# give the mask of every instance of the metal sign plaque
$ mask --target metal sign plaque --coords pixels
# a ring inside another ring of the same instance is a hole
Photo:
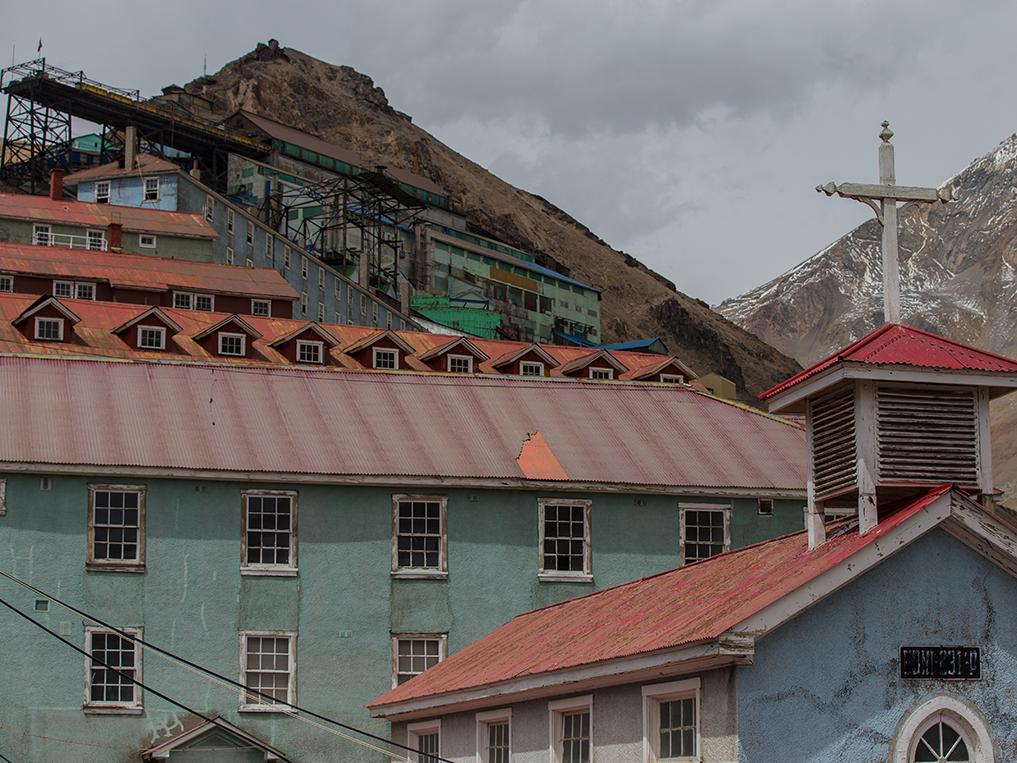
[[[900,651],[900,673],[902,679],[977,680],[981,678],[980,647],[946,646],[901,646]]]

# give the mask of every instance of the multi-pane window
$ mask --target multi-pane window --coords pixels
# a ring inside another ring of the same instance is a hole
[[[505,709],[476,714],[478,751],[481,763],[510,763],[511,757],[511,742],[510,735],[511,709]]]
[[[107,248],[106,243],[105,232],[101,230],[96,230],[88,229],[86,232],[86,249],[94,251],[103,251]]]
[[[379,314],[378,309],[378,305],[376,302],[372,302],[372,322],[374,326],[378,326],[378,318]]]
[[[88,551],[87,560],[89,565],[112,567],[141,567],[144,563],[144,488],[137,486],[113,486],[97,485],[89,487],[88,535]]]
[[[111,189],[110,181],[97,181],[95,188],[95,202],[101,204],[110,202]]]
[[[245,356],[246,352],[246,335],[234,333],[220,332],[218,335],[218,351],[220,355],[229,356]]]
[[[254,223],[251,221],[247,221],[246,228],[246,242],[249,246],[254,244]]]
[[[301,277],[306,280],[308,276],[308,260],[306,256],[301,256]]]
[[[193,301],[193,296],[191,293],[183,292],[175,292],[173,296],[173,307],[177,309],[184,309],[188,310],[192,309]]]
[[[225,260],[226,264],[232,265],[235,261],[235,256],[234,251],[232,247],[226,247]]]
[[[362,318],[366,318],[367,312],[367,297],[363,292],[360,296],[360,310]]]
[[[266,259],[270,265],[274,265],[274,238],[270,235],[266,235],[265,251]]]
[[[590,502],[583,500],[540,499],[539,503],[540,539],[540,574],[550,576],[585,576],[591,574],[590,527]]]
[[[337,301],[341,300],[341,289],[340,282],[337,277],[334,281],[334,296]]]
[[[399,685],[439,663],[445,657],[446,643],[446,636],[442,634],[407,634],[393,636],[393,661],[394,667],[393,686]]]
[[[520,376],[537,377],[543,377],[545,367],[543,363],[524,361],[520,363]]]
[[[590,711],[575,711],[562,713],[561,717],[562,727],[562,742],[561,757],[562,763],[589,763],[591,759],[590,754],[591,737],[590,732]]]
[[[53,295],[59,298],[73,298],[74,294],[74,286],[73,282],[67,281],[53,281]]]
[[[648,763],[676,760],[697,760],[699,742],[698,709],[700,681],[697,677],[668,683],[645,686],[641,689],[644,700],[644,725],[647,743]]]
[[[173,307],[179,309],[194,310],[210,312],[214,310],[214,295],[206,294],[198,294],[187,292],[174,292],[173,299]]]
[[[284,269],[289,269],[291,262],[291,250],[289,246],[284,247],[284,252],[283,263]]]
[[[437,763],[440,756],[440,721],[428,721],[428,722],[409,724],[407,730],[409,746],[417,752],[414,759],[416,763]]]
[[[139,237],[139,246],[143,248],[156,248],[157,244],[157,238],[155,235],[145,234],[141,234]]]
[[[441,574],[446,570],[445,549],[446,543],[445,528],[447,508],[445,496],[429,496],[397,495],[393,498],[394,550],[392,572],[435,574]]]
[[[612,380],[614,377],[614,369],[598,367],[591,367],[589,370],[589,378],[595,380]]]
[[[205,203],[205,217],[210,222],[214,222],[215,200],[211,195],[207,195]]]
[[[262,299],[252,299],[251,308],[253,316],[262,317],[271,317],[271,301]]]
[[[226,212],[226,226],[227,232],[231,234],[234,232],[235,224],[235,211],[231,208],[227,207]]]
[[[373,348],[373,368],[390,370],[397,369],[398,363],[397,350],[382,348]]]
[[[296,493],[276,491],[243,491],[242,496],[243,501],[242,528],[243,535],[242,550],[242,568],[252,570],[291,572],[297,568],[296,549]]]
[[[49,245],[51,240],[51,229],[50,225],[36,224],[33,227],[33,244],[43,246]]]
[[[242,681],[246,687],[260,693],[241,692],[241,710],[272,710],[281,703],[295,703],[295,660],[296,636],[291,633],[263,632],[241,632]]]
[[[75,298],[85,300],[95,300],[95,284],[88,282],[75,282]]]
[[[64,320],[59,318],[35,317],[35,331],[34,335],[35,339],[39,340],[62,341],[64,332]]]
[[[712,507],[708,505],[689,504],[679,506],[680,518],[681,560],[682,564],[703,560],[726,551],[730,547],[729,528],[730,509],[726,507]]]
[[[448,355],[448,370],[452,373],[460,373],[469,374],[473,372],[473,364],[474,358],[471,356]]]
[[[144,201],[158,201],[160,193],[160,177],[144,178]]]
[[[5,275],[0,275],[0,292],[13,292],[14,288],[14,280],[13,276]]]
[[[325,322],[325,308],[324,304],[319,303],[318,308],[317,314],[317,318],[318,322]]]
[[[661,383],[672,384],[680,384],[684,383],[684,376],[677,374],[661,374],[660,379]]]
[[[324,268],[319,264],[317,269],[318,273],[318,286],[323,289],[325,286],[325,273]]]
[[[141,680],[141,650],[134,641],[111,630],[88,627],[85,632],[86,668],[85,707],[129,710],[142,707],[142,694],[140,686],[133,682]],[[141,632],[137,629],[121,628],[124,633],[133,637],[139,637]]]
[[[206,294],[194,294],[194,310],[201,311],[211,312],[214,308],[214,296]]]
[[[166,327],[140,326],[138,330],[138,349],[162,350],[166,348]]]
[[[321,364],[323,356],[324,343],[319,341],[314,341],[298,340],[296,344],[297,356],[297,361],[301,363]]]
[[[757,501],[757,513],[762,516],[772,516],[774,512],[774,502],[772,498],[759,498]]]

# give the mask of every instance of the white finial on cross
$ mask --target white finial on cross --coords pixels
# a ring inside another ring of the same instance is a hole
[[[884,295],[884,316],[888,323],[900,323],[900,280],[898,256],[897,200],[913,203],[925,203],[948,202],[957,198],[950,187],[930,188],[898,186],[895,181],[894,148],[890,141],[894,134],[890,128],[888,121],[883,121],[880,136],[882,142],[879,147],[879,184],[829,183],[816,187],[817,191],[863,202],[872,208],[883,227],[882,245]]]

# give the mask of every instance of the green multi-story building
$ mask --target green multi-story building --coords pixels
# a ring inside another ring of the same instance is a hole
[[[328,372],[0,357],[0,386],[19,393],[0,396],[0,571],[38,587],[34,592],[0,579],[0,598],[28,617],[0,616],[0,634],[7,646],[0,689],[0,753],[12,760],[385,761],[386,755],[283,713],[283,700],[384,737],[389,725],[368,715],[363,704],[521,612],[801,528],[804,499],[802,430],[781,420],[682,387],[582,381]],[[136,637],[265,693],[265,701],[220,684],[138,645]],[[56,636],[86,651],[86,659]]]

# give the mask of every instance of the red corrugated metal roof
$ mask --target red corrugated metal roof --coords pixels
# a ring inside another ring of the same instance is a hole
[[[839,536],[831,526],[831,539],[810,552],[805,531],[733,551],[703,561],[530,612],[522,614],[408,682],[378,697],[367,706],[376,709],[395,703],[488,686],[513,680],[712,640],[855,554],[951,490],[948,484],[935,489],[883,519],[875,529],[861,536],[854,520],[841,522]]]
[[[802,431],[775,418],[723,402],[683,387],[421,374],[370,374],[349,372],[7,357],[0,357],[0,461],[324,475],[420,476],[441,478],[526,479],[517,459],[525,442],[538,430],[569,481],[660,486],[803,490],[804,440]],[[173,319],[183,322],[183,311],[173,311]]]
[[[117,288],[165,291],[172,289],[190,289],[219,294],[265,297],[294,301],[299,295],[278,272],[270,268],[244,268],[235,266],[143,255],[37,246],[0,241],[0,272],[27,274],[56,278],[69,278],[104,281]]]
[[[6,218],[89,227],[100,229],[108,227],[112,223],[119,223],[127,231],[196,238],[215,238],[217,233],[200,214],[116,205],[88,203],[69,200],[55,201],[47,197],[22,194],[0,194],[0,218]]]
[[[847,362],[871,365],[897,365],[953,371],[964,371],[1017,374],[1017,362],[1010,359],[956,342],[916,328],[895,324],[885,324],[812,366],[759,395],[759,399],[766,399],[786,390],[840,362]]]

